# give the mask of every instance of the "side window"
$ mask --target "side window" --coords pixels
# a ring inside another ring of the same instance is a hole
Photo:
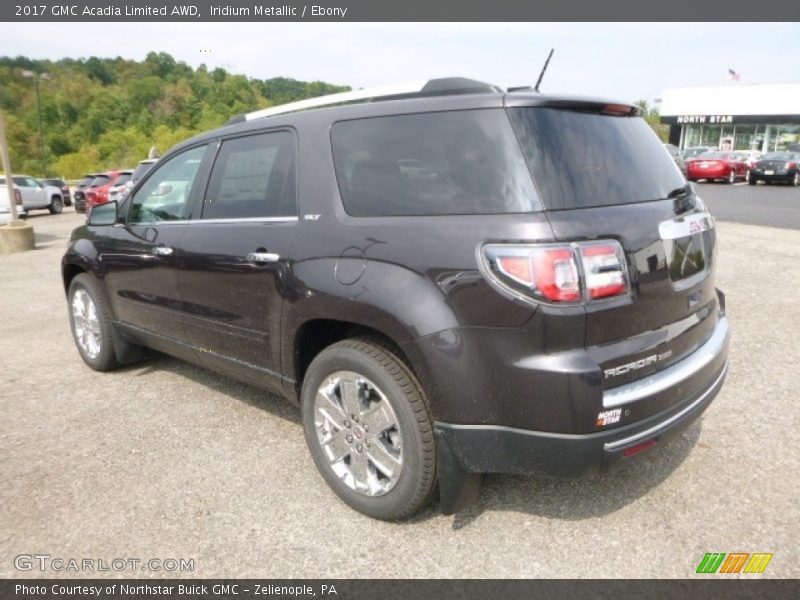
[[[489,109],[403,115],[338,122],[332,128],[332,146],[336,174],[345,211],[357,217],[523,213],[539,210],[539,200],[518,142],[504,110]]]
[[[20,177],[14,177],[12,178],[16,186],[21,187],[28,187],[28,183],[26,178]]]
[[[148,223],[161,221],[182,220],[187,217],[192,187],[207,147],[201,146],[186,151],[163,162],[137,191],[132,199],[128,220],[132,223]]]
[[[295,136],[291,131],[277,131],[269,133],[253,135],[223,141],[211,173],[203,207],[202,219],[227,219],[290,216],[296,215]]]

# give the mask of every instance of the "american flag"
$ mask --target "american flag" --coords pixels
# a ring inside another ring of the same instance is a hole
[[[740,79],[741,75],[732,69],[730,67],[728,70],[728,79],[730,79],[738,82]]]

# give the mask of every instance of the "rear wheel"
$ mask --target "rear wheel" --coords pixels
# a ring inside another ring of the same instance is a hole
[[[756,185],[758,181],[751,176],[748,181],[749,185]]]
[[[796,171],[793,178],[792,183],[793,186],[800,186],[800,171]]]
[[[732,170],[731,170],[727,179],[727,181],[730,185],[731,184],[735,183],[736,179],[735,172]]]
[[[417,511],[430,499],[436,480],[434,438],[432,424],[421,387],[407,366],[389,349],[365,339],[351,339],[333,345],[322,351],[312,362],[303,381],[302,394],[303,423],[306,440],[318,470],[335,493],[351,507],[371,517],[387,520],[404,519]]]
[[[51,202],[48,208],[51,214],[58,214],[62,213],[63,209],[63,202],[61,198],[56,196],[51,199]]]

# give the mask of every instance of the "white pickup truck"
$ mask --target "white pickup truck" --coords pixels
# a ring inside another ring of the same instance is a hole
[[[17,198],[17,210],[20,216],[26,216],[29,211],[39,209],[47,209],[52,214],[62,213],[63,207],[63,200],[61,191],[58,187],[46,185],[29,176],[23,175],[13,175],[13,179]],[[5,177],[0,176],[0,220],[3,220],[5,215],[11,214],[8,204],[8,194]]]

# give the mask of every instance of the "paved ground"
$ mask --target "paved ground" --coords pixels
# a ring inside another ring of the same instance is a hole
[[[701,183],[696,184],[700,195],[718,220],[730,221],[747,224],[796,229],[800,229],[800,188],[783,185],[767,185],[760,183],[754,187],[744,183],[738,183],[732,186],[724,183]]]
[[[775,553],[764,577],[800,577],[799,444],[797,345],[800,311],[795,288],[800,279],[800,232],[720,222],[719,286],[726,290],[733,329],[731,371],[726,387],[704,417],[666,451],[602,478],[571,482],[504,476],[488,476],[479,505],[455,517],[440,516],[434,506],[408,524],[387,524],[362,517],[338,501],[319,477],[306,451],[296,410],[254,389],[166,357],[110,374],[93,373],[82,363],[71,342],[58,266],[69,230],[80,221],[76,214],[34,217],[39,249],[0,260],[0,576],[42,576],[38,571],[17,572],[12,564],[15,555],[39,553],[64,558],[194,558],[196,576],[310,577],[690,577],[705,552],[761,551]]]

